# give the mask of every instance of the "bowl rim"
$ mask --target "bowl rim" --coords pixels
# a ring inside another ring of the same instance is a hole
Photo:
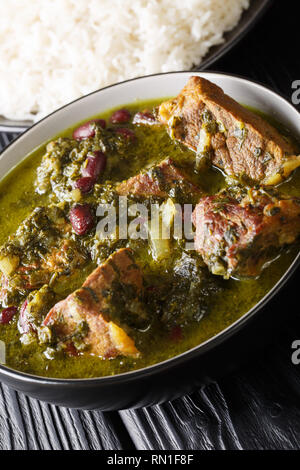
[[[160,362],[138,369],[125,372],[118,374],[99,377],[83,378],[59,378],[45,377],[28,373],[13,369],[3,364],[0,364],[0,376],[4,376],[8,378],[18,380],[24,383],[54,385],[62,387],[72,385],[83,385],[87,384],[96,386],[105,384],[108,385],[114,382],[128,382],[143,378],[156,373],[161,373],[166,369],[170,370],[179,366],[184,362],[208,352],[215,347],[220,345],[246,326],[259,312],[262,313],[264,308],[281,290],[294,274],[300,265],[300,250],[288,268],[272,288],[262,299],[243,315],[224,329],[205,341],[177,355]],[[163,73],[159,73],[133,78],[104,87],[76,99],[57,109],[40,120],[27,129],[6,146],[0,154],[1,159],[9,148],[16,144],[21,138],[50,117],[77,102],[85,99],[89,96],[100,93],[104,90],[120,86],[125,83],[137,81],[143,79],[171,75],[219,75],[231,78],[236,79],[252,86],[254,85],[262,91],[266,90],[277,98],[279,97],[282,101],[284,106],[290,109],[300,117],[300,113],[291,103],[283,93],[275,91],[270,87],[256,80],[250,79],[238,74],[227,73],[221,71],[207,70],[175,71]]]

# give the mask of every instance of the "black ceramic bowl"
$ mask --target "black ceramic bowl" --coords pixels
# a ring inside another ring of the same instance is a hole
[[[300,262],[299,254],[290,267],[270,292],[253,308],[228,328],[204,343],[174,358],[143,369],[118,375],[93,379],[54,379],[39,377],[15,371],[5,366],[0,366],[0,380],[13,388],[36,398],[60,405],[79,408],[109,410],[146,406],[155,404],[178,397],[195,389],[229,371],[248,356],[252,356],[259,345],[266,343],[278,320],[289,307],[288,303],[292,302],[295,289],[295,274]],[[137,99],[144,100],[176,95],[188,80],[191,72],[179,72],[139,78],[103,89],[82,98],[60,109],[32,127],[6,148],[0,157],[0,177],[4,176],[7,172],[23,159],[26,154],[63,130],[81,121],[110,108],[132,102]],[[195,73],[193,75],[200,75],[218,84],[227,93],[240,102],[258,109],[272,116],[291,130],[296,136],[300,136],[300,121],[298,111],[282,97],[270,90],[254,82],[234,76],[216,73]]]

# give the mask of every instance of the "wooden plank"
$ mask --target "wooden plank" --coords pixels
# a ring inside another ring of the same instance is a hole
[[[299,318],[295,318],[290,330],[281,334],[281,348],[275,342],[264,355],[239,371],[193,394],[162,405],[140,410],[128,410],[120,412],[122,418],[136,447],[142,450],[177,450],[181,449],[192,450],[225,449],[229,450],[248,449],[300,449],[300,379],[297,368],[291,362],[291,342],[300,335]]]
[[[119,450],[133,448],[133,445],[117,413],[103,413],[96,411],[81,411],[58,407],[29,398],[22,394],[16,392],[0,383],[0,450],[67,450],[71,449],[78,450]]]

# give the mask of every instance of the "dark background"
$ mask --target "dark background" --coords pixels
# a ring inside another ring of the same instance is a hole
[[[234,373],[189,396],[161,405],[145,409],[106,413],[70,410],[49,405],[26,397],[0,385],[0,449],[168,449],[300,449],[300,367],[291,363],[291,344],[296,339],[300,339],[300,320],[297,291],[299,278],[299,271],[291,290],[292,294],[282,293],[278,300],[276,313],[282,315],[282,326],[279,334],[274,330],[273,340],[266,345],[264,350],[256,353],[251,360]],[[291,83],[300,78],[300,15],[297,5],[298,1],[285,0],[274,0],[273,4],[260,21],[236,47],[209,69],[237,74],[257,80],[290,98],[292,93]],[[7,144],[12,137],[2,134],[0,138],[0,148]],[[270,333],[275,328],[270,323]]]

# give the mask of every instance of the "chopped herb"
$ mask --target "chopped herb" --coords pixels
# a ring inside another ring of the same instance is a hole
[[[272,207],[268,212],[269,217],[270,216],[274,216],[279,213],[280,213],[280,208],[275,206],[276,207]]]
[[[241,149],[247,136],[247,130],[244,123],[240,122],[238,126],[234,129],[234,131],[233,135],[238,139],[239,143],[239,149]]]
[[[254,155],[257,159],[262,153],[262,149],[258,147],[256,147],[254,151]]]
[[[268,162],[273,159],[273,155],[271,153],[267,152],[266,152],[262,161],[263,164],[264,162],[264,164]]]

